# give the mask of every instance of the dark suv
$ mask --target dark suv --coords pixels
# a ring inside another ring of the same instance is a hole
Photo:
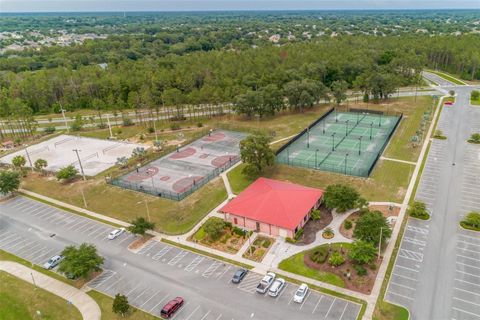
[[[161,316],[164,318],[170,318],[184,303],[184,299],[180,297],[177,297],[167,303],[162,309],[161,312]]]

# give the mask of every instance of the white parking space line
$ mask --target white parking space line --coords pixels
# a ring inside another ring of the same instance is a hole
[[[168,265],[170,265],[174,266],[176,264],[185,257],[188,253],[188,251],[181,250],[175,257],[173,257],[168,263]]]
[[[391,284],[401,287],[414,291],[416,291],[416,288],[413,288],[409,286],[407,286],[403,284],[399,284],[390,280],[390,284]]]
[[[141,305],[139,307],[140,309],[152,299],[156,296],[162,291],[160,290],[155,293]]]
[[[350,304],[347,302],[343,310],[340,318],[339,319],[339,320],[343,319],[343,317],[348,305]]]
[[[130,234],[131,233],[125,232],[124,234],[126,235],[124,239],[123,239],[119,242],[118,243],[119,245],[126,241],[130,239],[133,240],[135,237]]]
[[[18,238],[18,235],[14,233],[11,234],[5,238],[0,241],[0,247],[4,245],[6,243],[12,239],[12,237]]]
[[[314,314],[319,304],[323,298],[325,296],[321,295],[316,304],[313,310],[312,309],[312,314]],[[293,300],[293,297],[292,298]]]
[[[160,305],[160,303],[162,303],[168,296],[168,294],[163,298],[153,307],[149,310],[149,313],[153,313],[152,312],[156,307]]]
[[[28,260],[28,257],[33,253],[34,255],[35,251],[40,247],[45,248],[47,247],[44,246],[40,243],[39,243],[34,246],[30,248],[26,251],[20,254],[22,254],[25,258],[26,256],[26,260]]]
[[[479,266],[475,266],[468,264],[456,261],[456,263],[467,267],[478,269],[480,270],[480,267]]]
[[[470,304],[476,306],[480,307],[480,304],[476,303],[463,299],[459,298],[454,296],[453,299],[458,301],[462,301],[462,302]]]
[[[10,241],[3,246],[3,248],[7,250],[11,250],[20,243],[24,241],[25,239],[21,237],[12,239],[10,239],[14,241]]]
[[[218,269],[223,262],[215,261],[204,271],[204,273],[202,275],[203,277],[208,278]]]
[[[203,320],[210,314],[211,310],[210,310],[199,320]]]
[[[404,249],[400,249],[398,255],[403,258],[419,262],[422,262],[423,260],[423,254],[410,250]]]
[[[173,319],[178,318],[179,314],[180,314],[184,311],[186,310],[186,306],[190,303],[186,302],[184,304],[179,311],[176,312],[171,318]]]
[[[472,283],[472,282],[461,279],[455,278],[455,280],[460,282],[467,283],[467,284],[476,286],[480,288],[480,284],[478,283]]]
[[[191,271],[199,265],[205,258],[201,256],[197,256],[185,267],[185,271],[191,272],[189,271]]]
[[[173,248],[171,247],[167,246],[163,248],[153,256],[152,255],[152,259],[158,261],[160,259]]]
[[[109,289],[115,285],[122,280],[123,280],[123,277],[119,277],[119,279],[118,279],[109,285],[109,286],[102,290],[102,291],[107,292],[108,290]]]
[[[454,290],[456,290],[468,293],[468,294],[472,294],[478,296],[480,296],[480,293],[478,293],[467,290],[456,287],[454,287]]]
[[[54,255],[55,249],[49,249],[49,250],[38,256],[34,259],[32,257],[32,261],[35,263],[40,263],[42,261],[46,260],[52,256]]]
[[[390,290],[389,289],[387,293],[390,294],[401,297],[402,298],[409,299],[407,300],[413,301],[415,300],[411,297],[406,296],[401,294],[399,294]]]
[[[216,279],[217,280],[221,279],[232,267],[231,265],[228,265],[228,267],[224,269],[225,270],[221,273],[219,275]]]
[[[191,315],[187,316],[188,317],[183,320],[187,320],[191,318],[200,307],[201,306],[197,306],[190,314]],[[206,317],[204,316],[202,319],[203,319]],[[210,311],[206,314],[208,315],[208,314]]]
[[[137,296],[131,301],[134,302],[147,292],[147,290],[150,288],[146,287],[141,293],[136,295]]]
[[[477,259],[467,256],[459,254],[456,254],[457,257],[461,257],[462,258],[471,260],[476,261],[480,261],[479,259]]]
[[[457,272],[471,276],[475,277],[480,278],[480,275],[476,275],[471,273],[465,272],[457,269],[456,272]]]
[[[328,319],[327,318],[332,308],[334,303],[335,303],[336,299],[335,297],[331,304],[324,318],[324,319]]]
[[[413,281],[418,282],[418,280],[413,278],[398,274],[399,273],[392,272],[392,275],[396,275],[395,276],[403,278],[409,280]]]
[[[461,313],[467,314],[475,317],[480,319],[480,315],[473,313],[469,311],[464,310],[456,307],[452,307],[452,309]]]

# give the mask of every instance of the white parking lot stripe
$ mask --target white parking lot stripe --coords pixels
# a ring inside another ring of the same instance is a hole
[[[187,318],[183,319],[186,320],[190,319],[193,315],[200,307],[201,306],[197,306],[190,314]],[[202,319],[203,319],[206,317],[204,316]],[[208,313],[207,314],[208,316]]]
[[[123,277],[119,277],[119,279],[118,279],[109,285],[109,286],[102,290],[103,291],[105,292],[112,287],[122,280],[123,280]]]
[[[413,301],[414,299],[411,297],[405,296],[394,292],[390,290],[386,293],[391,294],[397,296]]]
[[[452,309],[461,313],[462,313],[474,316],[480,319],[480,315],[473,313],[469,311],[466,311],[462,309],[456,307],[452,307]]]
[[[181,250],[175,257],[173,257],[168,263],[168,265],[174,265],[184,258],[188,253],[188,251]]]
[[[477,269],[479,269],[480,271],[480,267],[467,264],[460,262],[457,261],[456,263],[461,265]]]
[[[163,248],[157,253],[153,256],[152,255],[152,259],[158,261],[160,259],[173,248],[171,247],[167,246]]]
[[[457,269],[456,272],[457,272],[469,275],[475,277],[480,278],[480,275],[477,275],[462,271]]]
[[[475,292],[470,291],[456,287],[453,288],[456,290],[466,292],[466,293],[475,295],[480,296],[480,294]]]
[[[199,320],[203,320],[210,314],[211,310],[210,310]]]
[[[467,284],[476,286],[480,287],[480,284],[476,283],[474,283],[461,279],[455,278],[455,280],[460,282],[467,283]]]
[[[225,268],[225,270],[215,279],[217,280],[221,279],[227,272],[228,271],[230,270],[232,266],[230,265],[229,264],[227,268]]]
[[[336,300],[336,299],[335,297],[331,304],[324,318],[325,319],[327,318],[329,313],[330,313],[332,307]]]
[[[391,284],[401,287],[406,288],[410,290],[416,291],[416,288],[414,288],[401,284],[395,283],[397,282],[390,281],[390,285]]]
[[[341,320],[342,320],[345,312],[349,303],[347,302],[343,310],[340,318],[338,319]]]
[[[418,282],[418,280],[413,278],[398,274],[399,273],[392,272],[392,275],[394,275],[398,277],[405,278],[403,279],[411,280],[417,282]]]
[[[463,299],[459,298],[454,296],[453,299],[455,300],[462,301],[462,302],[477,306],[479,306],[480,308],[480,304],[476,303]]]
[[[191,272],[189,271],[191,271],[199,265],[205,258],[201,256],[198,256],[194,258],[195,259],[191,261],[190,264],[187,265],[187,267],[185,267],[185,271]]]
[[[139,307],[140,309],[152,299],[160,293],[161,292],[160,290],[158,291],[154,294]]]
[[[312,311],[312,314],[314,314],[319,304],[323,298],[325,296],[321,295],[314,308]]]
[[[153,307],[149,310],[149,313],[152,313],[153,310],[165,300],[168,296],[168,294],[163,298]]]

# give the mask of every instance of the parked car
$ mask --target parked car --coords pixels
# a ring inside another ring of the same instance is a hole
[[[445,105],[452,106],[453,104],[453,102],[449,101],[448,101],[443,104]]]
[[[269,272],[263,277],[263,278],[257,286],[256,291],[259,293],[263,294],[267,292],[267,291],[274,281],[276,277],[275,273]]]
[[[285,286],[285,280],[282,278],[277,278],[273,283],[269,289],[268,291],[268,295],[272,297],[277,297]]]
[[[126,229],[124,228],[118,228],[120,229],[116,229],[110,232],[107,238],[110,240],[112,240],[116,238],[125,232]]]
[[[167,303],[162,309],[160,315],[161,313],[162,318],[170,318],[184,303],[184,299],[181,297],[177,297]]]
[[[61,261],[63,258],[62,256],[58,255],[51,257],[43,266],[46,270],[52,269],[58,265]]]
[[[241,282],[247,274],[248,272],[248,270],[243,268],[241,268],[237,270],[233,276],[231,281],[237,284]]]
[[[302,283],[296,291],[294,295],[293,301],[297,303],[303,303],[304,300],[307,294],[309,289],[307,284],[303,283]]]

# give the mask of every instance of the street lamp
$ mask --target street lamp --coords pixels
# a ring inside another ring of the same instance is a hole
[[[81,171],[81,175],[82,173],[83,180],[87,180],[86,179],[84,172],[83,167],[81,163],[81,160],[79,156],[79,152],[80,152],[82,151],[78,149],[74,149],[72,150],[76,153],[79,164]]]
[[[62,110],[60,110],[62,114],[63,119],[66,127],[67,133],[69,132],[69,127],[66,119],[65,112],[66,110],[62,108],[60,109]]]
[[[380,114],[379,121],[379,127],[381,127],[382,114]]]
[[[346,132],[345,136],[348,136],[348,128],[349,120],[346,120]]]
[[[30,167],[32,171],[34,170],[30,156],[27,148],[28,146],[26,143],[24,146],[24,149],[26,153],[28,161],[29,161]]]
[[[380,230],[379,246],[378,249],[378,260],[380,260],[381,250],[381,243],[382,239],[383,227],[381,227]]]
[[[372,139],[373,127],[373,122],[371,122],[370,135],[370,141]]]
[[[317,162],[318,164],[317,159],[317,154],[319,150],[320,149],[316,149],[315,154],[315,168],[317,168]]]
[[[345,163],[344,172],[346,175],[347,167],[347,159],[349,155],[348,152],[345,157]]]
[[[332,151],[335,151],[335,141],[334,136],[335,138],[335,133],[333,133],[332,136]]]
[[[363,136],[360,136],[359,139],[359,155],[361,155],[361,144]]]
[[[307,148],[309,148],[309,129],[307,126]]]

